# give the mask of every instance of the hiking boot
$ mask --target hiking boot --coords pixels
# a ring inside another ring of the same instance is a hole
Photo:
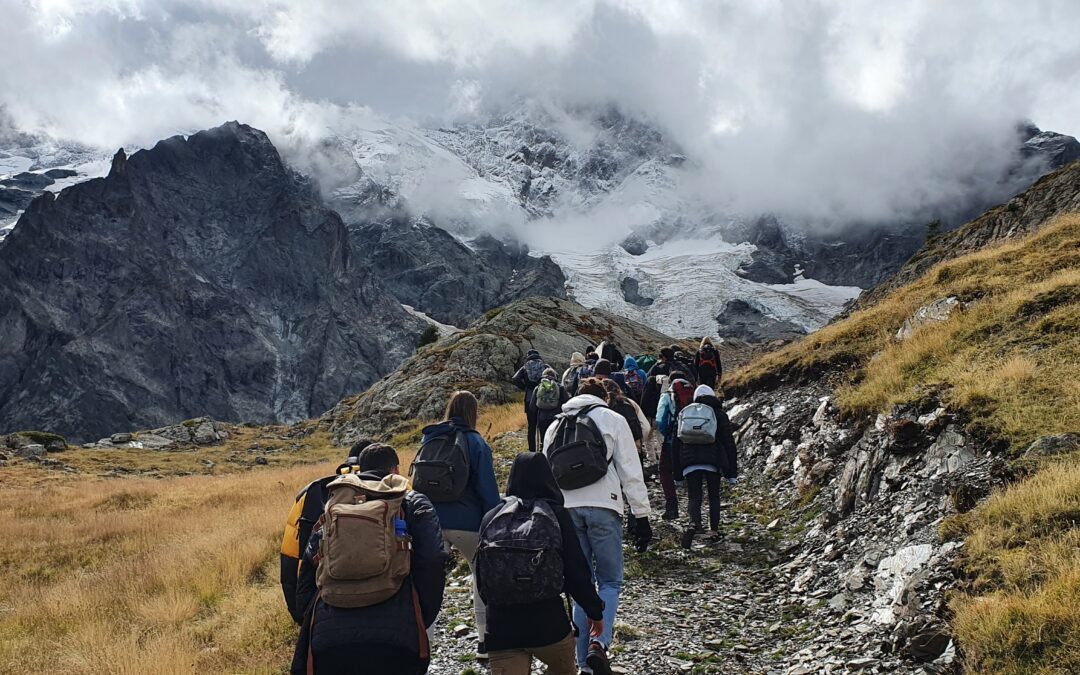
[[[678,519],[678,502],[676,498],[671,498],[666,500],[665,510],[662,516],[663,520],[668,521],[672,521]]]
[[[485,642],[481,639],[478,643],[476,654],[476,659],[479,661],[488,661],[488,655]]]
[[[682,549],[688,550],[691,548],[696,531],[695,526],[691,526],[684,531],[681,540]]]
[[[603,646],[598,642],[591,642],[586,660],[586,664],[591,670],[594,675],[613,675],[611,670],[607,653]]]

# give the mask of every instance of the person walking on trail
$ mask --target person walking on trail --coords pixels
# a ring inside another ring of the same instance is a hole
[[[578,370],[578,381],[579,387],[581,381],[588,377],[594,376],[596,364],[599,358],[594,348],[590,347],[586,349],[584,356],[585,362]],[[574,395],[578,394],[575,390]]]
[[[457,391],[450,398],[443,422],[424,428],[421,447],[412,466],[413,488],[425,493],[435,505],[447,549],[455,548],[469,564],[474,577],[473,594],[475,621],[479,636],[476,657],[482,660],[487,657],[483,637],[487,623],[484,604],[476,588],[474,560],[482,517],[499,503],[500,499],[493,464],[492,449],[475,429],[478,416],[478,401],[469,391]]]
[[[529,401],[532,391],[539,383],[547,366],[537,350],[531,349],[527,352],[525,364],[515,373],[512,379],[513,383],[526,394],[524,406],[528,424],[529,446],[530,451],[536,451],[537,420],[535,414],[530,413]]]
[[[626,384],[623,372],[615,371],[611,362],[601,358],[596,363],[593,377],[600,380],[613,380],[623,391],[625,395],[629,396],[630,392]]]
[[[563,373],[561,379],[561,383],[566,391],[571,396],[575,395],[580,379],[580,373],[581,369],[585,364],[585,356],[580,352],[573,352],[570,361],[570,365]]]
[[[683,374],[683,378],[695,385],[699,384],[697,369],[694,363],[694,359],[684,351],[676,350],[674,354],[674,363],[672,368],[679,371]]]
[[[562,597],[567,594],[583,609],[588,624],[579,628],[594,638],[600,639],[604,630],[603,604],[592,581],[592,569],[582,550],[571,515],[564,506],[564,497],[556,482],[546,457],[540,453],[520,453],[511,468],[504,502],[486,515],[481,526],[481,546],[478,555],[478,583],[488,608],[488,622],[485,640],[489,650],[491,675],[529,675],[534,657],[546,665],[548,675],[576,675],[578,671],[575,649],[575,632]],[[544,570],[544,583],[523,589],[516,586],[513,575],[505,572],[514,568],[513,554],[499,544],[519,545],[522,537],[543,539],[524,543],[544,551],[537,568]],[[518,527],[506,527],[505,522],[511,522]]]
[[[307,546],[298,583],[298,599],[306,608],[291,667],[292,675],[418,675],[427,671],[431,653],[426,634],[440,612],[444,591],[444,556],[440,526],[432,503],[423,495],[407,489],[407,480],[399,474],[397,452],[390,446],[372,443],[360,455],[361,472],[342,475],[329,484],[328,508],[315,527]]]
[[[602,384],[606,393],[605,400],[610,408],[621,415],[627,421],[636,444],[638,455],[644,469],[645,463],[644,442],[651,430],[651,424],[638,404],[628,397],[624,393],[613,380],[603,380]]]
[[[287,518],[280,548],[279,578],[289,614],[298,625],[302,622],[305,607],[297,602],[296,595],[299,574],[304,552],[313,527],[322,514],[325,508],[328,485],[342,474],[359,472],[359,454],[374,441],[368,439],[362,439],[353,444],[344,462],[338,466],[335,474],[321,478],[305,486],[296,496]]]
[[[607,340],[601,342],[596,351],[601,359],[605,359],[613,364],[622,364],[624,359],[623,353],[618,348],[613,341]]]
[[[706,385],[715,389],[722,374],[722,365],[719,353],[709,337],[704,337],[696,354],[694,364],[697,369],[700,384]]]
[[[537,421],[538,438],[541,443],[548,428],[560,412],[562,405],[568,401],[570,397],[565,388],[556,381],[556,371],[547,367],[538,385],[533,389],[528,404]]]
[[[649,521],[650,507],[641,466],[629,426],[624,418],[606,405],[604,388],[599,379],[589,378],[582,381],[578,394],[563,406],[563,412],[549,429],[544,440],[544,450],[563,495],[585,557],[589,561],[604,604],[604,627],[599,637],[591,637],[583,632],[577,637],[577,657],[583,671],[601,675],[611,673],[608,656],[623,580],[622,524],[624,508],[623,499],[624,492],[636,525],[636,549],[644,553],[653,537]],[[574,610],[574,623],[579,626],[585,626],[585,609],[579,603]]]
[[[659,468],[660,481],[665,498],[665,509],[662,518],[669,521],[678,519],[678,502],[675,483],[682,480],[681,464],[676,436],[678,413],[693,401],[694,388],[681,372],[676,370],[671,373],[670,378],[663,378],[663,390],[655,418],[656,424],[662,438]]]
[[[731,426],[720,399],[711,387],[700,385],[695,389],[693,402],[678,413],[676,440],[685,479],[687,484],[690,526],[684,533],[682,541],[683,548],[690,549],[695,534],[702,531],[703,487],[707,489],[709,501],[709,526],[713,537],[719,536],[721,482],[725,479],[733,482],[737,476],[736,449]]]
[[[630,392],[629,397],[639,404],[644,394],[647,376],[644,370],[639,367],[635,357],[628,355],[624,357],[622,374],[626,387]]]

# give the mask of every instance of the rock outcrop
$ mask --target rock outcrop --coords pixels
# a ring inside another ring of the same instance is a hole
[[[492,312],[471,327],[421,349],[389,376],[378,382],[362,395],[343,401],[322,418],[338,442],[347,443],[363,435],[383,435],[399,424],[433,419],[441,415],[450,392],[462,388],[472,390],[483,403],[501,403],[511,400],[515,390],[510,380],[529,349],[537,349],[549,364],[560,372],[567,366],[571,354],[610,338],[626,353],[655,352],[672,342],[671,338],[632,321],[601,311],[587,309],[570,300],[550,298],[529,298]]]
[[[465,244],[446,231],[422,219],[395,218],[385,221],[349,226],[355,254],[403,304],[416,308],[439,322],[465,327],[490,310],[530,296],[566,297],[565,278],[561,269],[548,257],[532,257],[527,248],[503,243],[487,234]]]
[[[398,364],[412,350],[422,326],[353,255],[341,217],[324,206],[313,187],[288,169],[262,131],[233,122],[186,138],[176,136],[129,157],[118,152],[110,175],[36,197],[0,248],[0,416],[5,426],[44,428],[78,438],[99,438],[118,428],[145,428],[203,415],[250,422],[289,422],[319,414],[349,393],[359,391]]]

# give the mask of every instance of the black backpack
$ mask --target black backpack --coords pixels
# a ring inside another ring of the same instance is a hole
[[[553,474],[560,488],[564,490],[578,489],[600,481],[607,473],[610,461],[605,443],[601,433],[587,413],[598,406],[586,406],[575,413],[562,413],[556,419],[556,428],[551,445],[545,452],[551,465]]]
[[[434,503],[457,502],[465,492],[470,473],[468,444],[464,431],[454,431],[430,438],[422,445],[410,469],[410,474],[414,490],[424,494]]]
[[[517,605],[537,602],[560,596],[563,592],[564,576],[561,527],[551,505],[544,499],[526,500],[511,496],[506,498],[480,532],[476,557],[476,581],[480,595],[486,604]]]
[[[643,436],[643,431],[636,411],[631,403],[627,400],[622,400],[617,407],[613,409],[626,419],[631,431],[633,437],[635,441],[640,441]]]

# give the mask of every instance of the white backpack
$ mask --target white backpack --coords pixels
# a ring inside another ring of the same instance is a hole
[[[705,445],[715,443],[718,423],[715,413],[712,407],[704,403],[695,402],[688,405],[679,413],[677,425],[677,436],[681,442],[692,445]]]

